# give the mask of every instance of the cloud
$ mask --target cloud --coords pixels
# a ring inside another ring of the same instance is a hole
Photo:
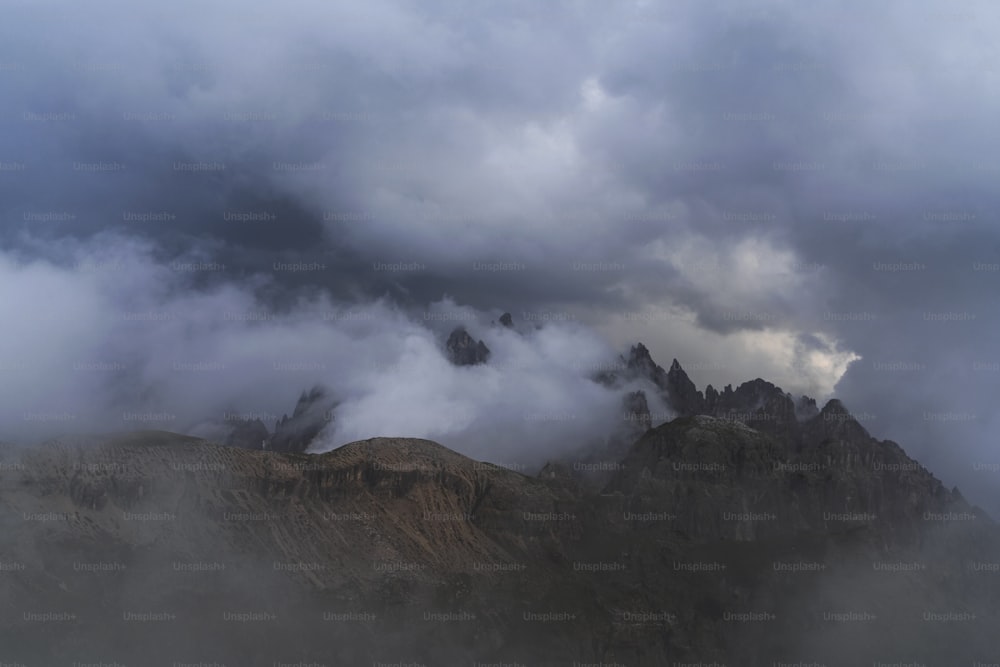
[[[621,392],[611,391],[588,378],[613,358],[610,347],[594,334],[574,325],[552,324],[523,334],[497,327],[480,330],[468,327],[474,337],[482,337],[492,352],[488,365],[455,367],[442,356],[440,338],[425,330],[414,331],[395,344],[389,368],[359,373],[343,386],[346,397],[337,410],[337,423],[324,448],[375,435],[406,433],[437,440],[467,453],[474,452],[483,457],[500,455],[534,462],[555,452],[565,453],[582,446],[602,443],[622,423]]]
[[[276,313],[257,297],[253,286],[227,282],[196,290],[182,268],[198,260],[157,264],[148,246],[114,236],[102,236],[99,243],[72,246],[73,267],[69,269],[43,260],[22,264],[0,255],[1,317],[6,322],[0,421],[5,439],[33,439],[57,433],[151,428],[210,434],[232,414],[278,415],[289,411],[300,391],[318,384],[329,388],[338,401],[334,425],[315,446],[318,451],[372,436],[428,437],[480,459],[541,463],[550,456],[600,444],[621,426],[623,389],[611,390],[590,380],[591,375],[613,362],[614,351],[598,336],[575,322],[522,326],[520,332],[486,322],[487,315],[444,298],[422,313],[406,312],[384,300],[360,304],[336,303],[323,296],[301,300]],[[447,360],[442,344],[447,331],[460,323],[492,348],[490,365],[457,368]]]
[[[995,483],[970,471],[975,461],[995,458],[994,431],[986,398],[999,390],[991,342],[998,242],[996,228],[996,45],[988,33],[1000,10],[979,1],[954,9],[891,1],[862,7],[773,2],[680,4],[568,2],[477,5],[380,1],[359,6],[301,1],[292,13],[249,4],[235,23],[227,5],[128,8],[107,1],[80,7],[16,3],[0,35],[0,116],[0,212],[8,257],[49,259],[62,267],[104,232],[139,242],[162,272],[135,278],[155,296],[132,300],[151,310],[180,305],[194,312],[262,304],[290,319],[243,327],[165,323],[147,337],[172,356],[212,355],[238,363],[263,350],[293,360],[285,336],[320,341],[319,324],[293,318],[301,303],[374,304],[417,317],[445,295],[481,313],[509,309],[522,324],[575,322],[599,332],[615,348],[643,339],[658,360],[678,357],[700,386],[765,377],[792,391],[840,394],[851,408],[880,415],[867,425],[879,436],[897,438],[950,482],[974,486],[985,503]],[[165,382],[135,344],[94,324],[87,330],[108,333],[113,347],[17,323],[3,337],[37,336],[31,363],[58,340],[67,346],[54,359],[126,356],[148,373],[150,393]],[[82,323],[110,303],[115,279],[37,268],[17,273],[19,285],[45,285],[67,294],[91,286],[74,301],[53,296],[50,306]],[[439,387],[453,409],[444,419],[449,433],[495,424],[469,415],[459,375]],[[174,277],[169,263],[194,256],[227,268]],[[190,329],[226,348],[185,348],[170,342]],[[926,420],[917,405],[941,413],[977,410],[975,421]],[[102,381],[88,376],[66,384],[65,395],[86,394]],[[882,361],[925,364],[917,374],[878,370]],[[185,386],[203,402],[193,375],[167,375],[166,386]],[[418,355],[405,366],[413,379],[432,359]],[[272,394],[297,395],[304,371]],[[251,377],[217,386],[239,397]],[[357,396],[358,424],[376,422]],[[417,345],[419,337],[386,340],[388,346]]]

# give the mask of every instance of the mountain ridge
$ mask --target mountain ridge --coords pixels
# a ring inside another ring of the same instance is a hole
[[[970,658],[981,648],[962,625],[951,635],[895,609],[885,600],[906,600],[905,609],[957,603],[989,622],[994,584],[969,572],[962,559],[979,557],[984,563],[1000,544],[995,524],[887,441],[861,440],[842,404],[829,402],[802,432],[819,436],[799,452],[787,441],[734,420],[699,414],[678,418],[649,430],[631,446],[602,488],[590,490],[552,464],[533,476],[469,458],[427,439],[370,437],[320,454],[241,449],[160,431],[59,439],[28,448],[4,448],[3,516],[23,515],[23,522],[7,523],[12,559],[25,566],[19,577],[0,580],[5,596],[95,620],[130,599],[132,607],[170,610],[178,624],[140,626],[145,642],[165,646],[180,626],[200,642],[246,660],[274,645],[295,646],[312,659],[389,660],[392,650],[428,664],[468,659],[550,665],[601,661],[644,666],[679,661],[794,659],[795,652],[781,637],[794,636],[830,652],[825,665],[844,664],[886,648],[884,627],[853,631],[820,622],[846,590],[916,643],[960,637]],[[0,636],[18,657],[41,645],[102,647],[72,624],[51,636],[43,626],[0,624]],[[219,601],[291,619],[255,633],[237,632],[218,616]],[[870,569],[879,559],[892,563],[922,558],[929,570],[877,578]],[[762,629],[723,620],[755,609],[776,616]],[[322,615],[372,614],[375,619],[355,626],[314,623]],[[73,571],[81,563],[119,563],[123,570],[106,575],[100,589],[94,573]],[[815,564],[816,574],[790,579],[771,565],[785,562]],[[224,568],[197,581],[184,571],[214,563]],[[927,520],[925,513],[974,517],[963,522]],[[873,460],[904,467],[875,472]],[[851,651],[842,646],[845,636],[856,637]]]
[[[581,447],[533,472],[470,458],[430,439],[376,436],[315,454],[293,448],[239,447],[161,430],[60,437],[35,446],[0,446],[0,506],[8,575],[0,578],[0,646],[25,664],[72,660],[84,654],[149,665],[148,649],[131,651],[94,627],[129,633],[137,646],[156,647],[166,660],[263,664],[293,660],[435,664],[618,664],[642,667],[675,663],[761,664],[801,660],[847,666],[899,654],[900,645],[928,662],[979,660],[1000,647],[983,629],[997,622],[1000,587],[988,566],[1000,551],[1000,527],[891,441],[874,439],[840,400],[795,399],[764,379],[699,393],[676,360],[664,371],[641,345],[632,347],[633,363],[594,380],[621,389],[641,375],[681,414],[655,425],[645,391],[622,391],[627,420],[618,441],[599,451]],[[333,399],[319,389],[302,393],[294,415],[277,423],[321,424],[304,417]],[[60,624],[33,622],[35,612],[73,615]],[[176,636],[184,634],[198,651],[178,651]],[[966,623],[929,623],[927,617],[960,618]],[[134,624],[128,614],[164,621]]]

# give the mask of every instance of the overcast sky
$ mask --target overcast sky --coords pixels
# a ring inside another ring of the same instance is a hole
[[[68,410],[89,427],[126,406],[176,411],[187,429],[204,416],[198,407],[289,412],[302,385],[321,381],[353,393],[340,440],[371,435],[494,433],[519,414],[520,429],[552,424],[551,438],[577,438],[589,425],[560,415],[608,413],[615,398],[572,383],[635,341],[644,341],[662,366],[677,357],[700,389],[764,377],[792,392],[842,398],[876,437],[895,439],[945,481],[993,509],[998,468],[996,400],[1000,393],[1000,358],[993,339],[1000,267],[996,185],[999,174],[1000,8],[986,2],[465,2],[182,2],[144,6],[103,0],[86,4],[4,0],[0,36],[0,375],[9,437],[58,421],[41,410]],[[435,344],[460,318],[520,373],[484,378],[442,367]],[[506,309],[524,332],[543,321],[556,324],[515,342],[488,324]],[[408,394],[401,386],[422,379],[425,390]],[[410,425],[414,433],[368,433]],[[388,420],[384,401],[403,407]]]

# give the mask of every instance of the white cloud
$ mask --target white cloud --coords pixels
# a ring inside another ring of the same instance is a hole
[[[327,385],[342,402],[336,412],[335,428],[319,449],[374,436],[426,437],[478,458],[512,457],[540,463],[545,457],[601,440],[620,425],[621,391],[611,391],[588,380],[595,368],[606,367],[614,356],[610,347],[593,333],[576,324],[555,323],[520,333],[485,323],[487,316],[447,299],[431,305],[425,318],[410,316],[384,302],[346,306],[320,298],[300,302],[283,315],[269,311],[247,290],[228,283],[207,291],[181,290],[183,276],[155,263],[144,246],[105,236],[100,244],[78,248],[74,256],[108,268],[87,273],[41,261],[22,267],[0,254],[0,319],[6,323],[0,360],[0,421],[6,438],[34,438],[61,432],[107,431],[143,428],[206,432],[229,411],[279,415],[289,411],[300,392],[316,384]],[[444,338],[456,322],[455,318],[488,343],[493,353],[490,366],[454,367],[443,354]],[[143,418],[127,418],[124,413],[139,413]]]

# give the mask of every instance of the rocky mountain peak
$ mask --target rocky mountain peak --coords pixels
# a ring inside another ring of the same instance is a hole
[[[449,336],[446,343],[446,348],[450,361],[457,366],[466,366],[486,363],[491,353],[489,349],[482,340],[477,341],[469,334],[465,328],[460,326],[454,329]]]
[[[799,442],[801,438],[800,428],[808,421],[821,415],[815,400],[807,396],[796,398],[771,382],[758,378],[742,383],[735,389],[728,383],[721,391],[709,384],[703,393],[698,390],[677,359],[673,358],[668,371],[656,364],[648,348],[638,341],[620,359],[625,371],[602,372],[594,380],[610,387],[621,386],[622,382],[642,378],[650,381],[659,391],[660,396],[678,416],[707,415],[730,421],[737,421],[777,437],[787,443]],[[837,410],[845,411],[838,401],[830,409],[826,420],[842,424],[847,417],[835,415]],[[633,409],[627,406],[635,398],[625,398],[626,413]]]
[[[704,413],[705,409],[705,399],[703,395],[695,386],[677,360],[673,359],[670,369],[666,375],[666,386],[668,403],[681,415],[692,415]]]
[[[604,491],[634,494],[633,507],[640,512],[665,507],[683,508],[674,521],[674,530],[695,540],[763,541],[794,533],[847,534],[875,552],[919,547],[934,528],[927,520],[928,513],[973,512],[955,489],[949,492],[935,477],[907,456],[898,445],[855,433],[856,439],[845,442],[829,439],[822,431],[805,429],[803,448],[794,448],[767,434],[734,421],[700,415],[678,419],[650,430],[634,444]],[[744,513],[769,518],[765,521],[727,521],[719,517],[727,511],[734,517]],[[836,402],[826,414],[846,415],[841,403]],[[704,505],[690,499],[711,497],[715,501]]]
[[[803,429],[812,437],[827,440],[833,440],[848,443],[866,442],[872,439],[869,433],[839,399],[830,399],[818,414],[803,424]]]
[[[291,417],[286,414],[276,422],[274,432],[268,444],[269,449],[285,452],[305,452],[318,435],[333,421],[333,411],[337,402],[327,389],[317,385],[307,391],[303,391],[296,404]]]
[[[832,398],[826,403],[822,409],[821,414],[827,415],[831,415],[835,414],[840,415],[850,415],[850,411],[846,407],[840,399]]]
[[[677,360],[673,360],[669,371],[666,371],[653,360],[650,351],[643,343],[639,342],[630,348],[629,355],[625,363],[628,374],[632,377],[642,377],[651,381],[661,392],[668,405],[680,415],[693,415],[704,410],[704,398],[684,371]]]
[[[665,371],[654,362],[648,349],[640,342],[630,348],[628,359],[626,361],[626,366],[629,371],[649,379],[662,388],[665,388]]]

